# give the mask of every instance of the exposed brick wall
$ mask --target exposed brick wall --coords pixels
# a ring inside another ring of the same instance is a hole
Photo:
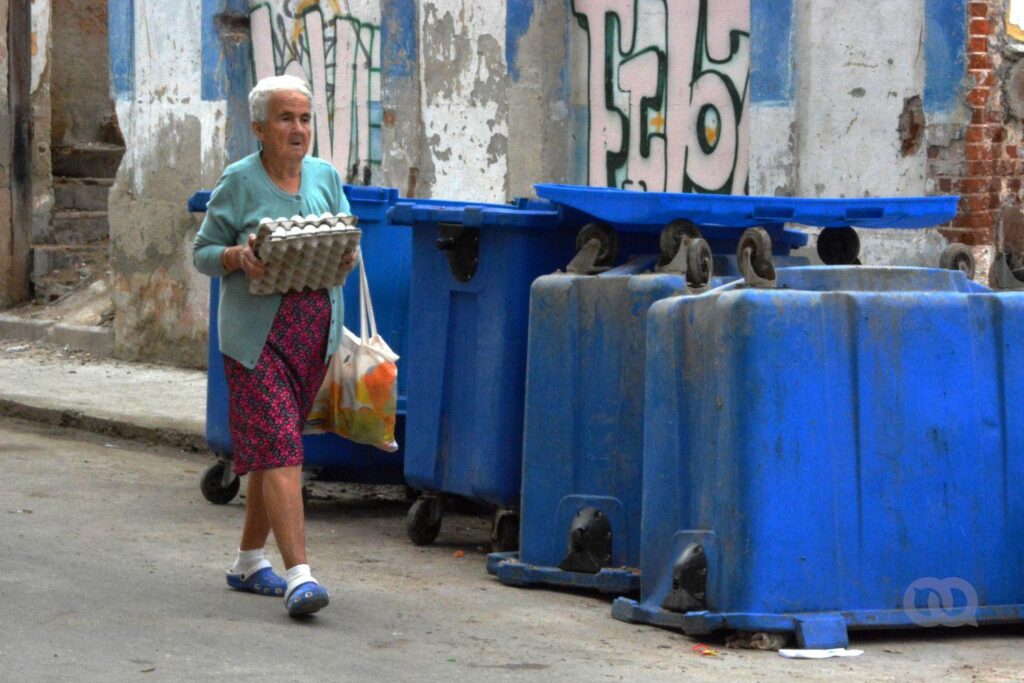
[[[969,0],[967,4],[967,76],[964,104],[967,114],[963,126],[946,124],[928,127],[929,176],[935,192],[959,194],[961,198],[957,216],[942,232],[949,240],[962,242],[975,247],[990,247],[997,243],[1000,210],[1004,204],[1020,200],[1023,147],[1021,136],[1021,123],[1009,115],[1003,90],[1003,80],[1013,60],[1007,58],[1004,10],[1004,0]]]

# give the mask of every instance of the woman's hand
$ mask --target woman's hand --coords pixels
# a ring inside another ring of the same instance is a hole
[[[350,251],[346,251],[343,255],[341,261],[342,270],[346,274],[350,272],[354,267],[359,257],[359,253],[358,248]]]
[[[259,279],[266,275],[266,266],[255,254],[252,248],[255,242],[255,235],[250,234],[248,238],[248,244],[225,248],[222,263],[229,272],[241,269],[251,279]]]

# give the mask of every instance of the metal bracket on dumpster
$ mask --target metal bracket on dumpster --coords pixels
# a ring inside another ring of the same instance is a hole
[[[602,568],[610,566],[612,555],[612,529],[608,518],[600,511],[593,507],[586,507],[579,511],[573,519],[570,529],[568,553],[558,566],[564,571],[594,574],[598,573]]]
[[[686,547],[672,568],[672,588],[662,604],[662,608],[670,611],[683,613],[702,610],[706,608],[706,590],[708,569],[707,556],[703,546],[699,544],[691,544]]]
[[[596,238],[592,238],[581,248],[566,267],[566,272],[578,275],[587,275],[594,274],[608,270],[608,268],[595,265],[602,246],[600,241]]]
[[[744,279],[747,286],[759,288],[773,288],[777,286],[775,269],[771,260],[771,239],[766,230],[759,227],[745,229],[740,239],[737,249],[737,261],[740,272]]]
[[[992,266],[990,277],[990,283],[995,289],[1010,290],[1019,290],[1024,289],[1024,266],[1016,259],[1011,251],[1004,253],[997,250]]]
[[[479,229],[473,228],[467,228],[459,224],[439,223],[438,227],[441,236],[436,242],[436,248],[446,254],[452,274],[460,282],[468,282],[474,277],[479,263]]]
[[[593,222],[587,224],[581,228],[576,237],[576,245],[577,253],[566,267],[568,273],[579,275],[589,275],[604,272],[610,269],[618,254],[618,237],[614,229],[604,223]]]

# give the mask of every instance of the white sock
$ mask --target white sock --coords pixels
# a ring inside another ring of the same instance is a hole
[[[266,567],[271,567],[270,561],[265,558],[264,548],[245,551],[239,549],[236,559],[230,570],[230,573],[240,575],[243,581],[253,574]]]
[[[287,584],[285,595],[285,601],[289,598],[294,589],[303,584],[308,582],[319,583],[312,577],[309,564],[298,564],[286,570],[285,577]]]

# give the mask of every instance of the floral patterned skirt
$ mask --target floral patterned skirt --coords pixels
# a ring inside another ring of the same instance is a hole
[[[229,427],[234,449],[234,471],[240,475],[251,471],[299,465],[303,464],[302,429],[327,370],[324,360],[329,333],[331,306],[327,290],[306,290],[285,294],[255,368],[250,370],[234,359],[224,356],[229,406]]]

